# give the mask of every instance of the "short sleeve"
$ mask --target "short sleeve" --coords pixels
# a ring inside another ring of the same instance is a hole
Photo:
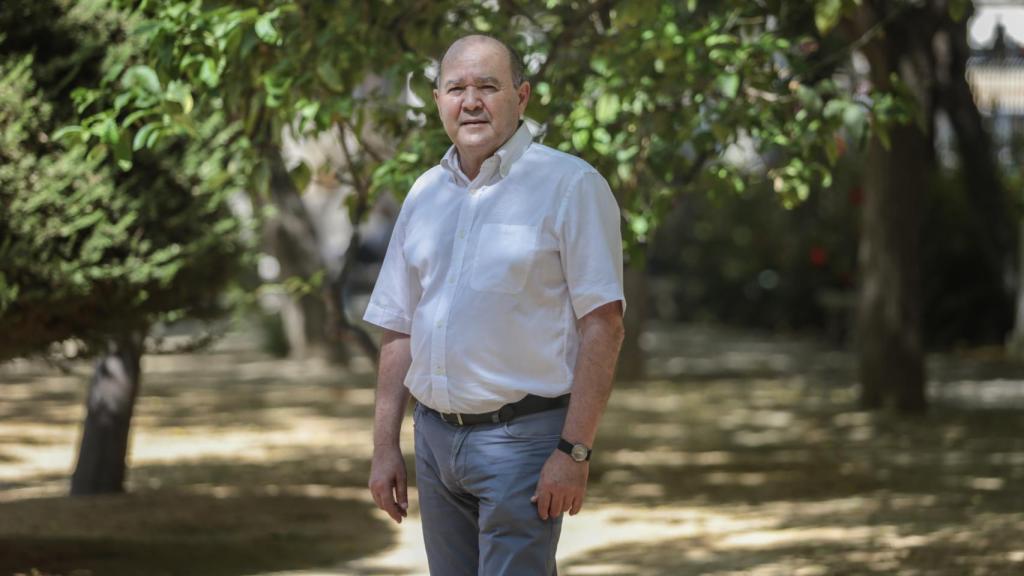
[[[575,184],[566,194],[561,207],[558,227],[560,231],[560,246],[562,265],[575,315],[579,319],[600,306],[615,301],[622,301],[624,312],[625,306],[623,275],[623,258],[619,208],[607,182],[599,173],[589,171],[582,174]]]
[[[407,223],[406,212],[407,207],[403,207],[392,233],[381,269],[363,317],[364,321],[392,331],[409,334],[411,330],[413,312],[420,298],[420,293],[413,274],[406,261],[403,248],[405,241]]]

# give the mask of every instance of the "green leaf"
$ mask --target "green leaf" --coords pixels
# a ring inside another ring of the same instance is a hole
[[[572,145],[575,147],[577,151],[583,151],[589,142],[590,138],[590,134],[589,130],[579,130],[572,133]]]
[[[116,145],[120,139],[117,123],[113,118],[107,118],[102,125],[102,132],[101,136],[105,142],[112,145]]]
[[[151,94],[159,94],[162,90],[160,81],[155,71],[148,66],[142,65],[136,65],[128,69],[122,77],[121,82],[125,88],[133,88],[138,87]]]
[[[345,92],[345,88],[341,78],[333,64],[325,60],[321,60],[317,65],[316,72],[319,79],[332,91],[341,93]]]
[[[189,114],[193,108],[194,104],[193,98],[189,86],[179,81],[174,81],[169,84],[165,97],[166,100],[180,104],[184,113]]]
[[[620,102],[619,97],[615,94],[602,94],[598,99],[596,104],[595,115],[598,122],[604,124],[609,124],[613,122],[619,113],[620,107]]]
[[[135,123],[138,120],[146,116],[154,113],[154,111],[150,109],[144,109],[140,110],[136,110],[128,115],[121,123],[122,127],[128,127]]]
[[[126,171],[130,169],[132,165],[132,145],[127,138],[120,138],[113,146],[114,157],[120,169]]]
[[[711,34],[705,41],[705,45],[709,48],[731,44],[737,44],[737,37],[731,34]]]
[[[150,135],[160,126],[158,123],[148,123],[140,128],[135,135],[132,142],[132,150],[137,151],[147,146]]]
[[[255,23],[255,32],[258,37],[267,44],[276,45],[282,45],[282,40],[280,34],[274,25],[274,21],[279,14],[279,10],[275,9],[260,16]]]
[[[629,217],[629,225],[632,232],[638,237],[642,237],[649,231],[650,227],[648,218],[644,215],[633,215]]]
[[[824,35],[833,29],[840,19],[842,12],[842,0],[817,0],[814,7],[815,11],[815,24],[820,33]]]
[[[737,96],[740,83],[740,80],[738,75],[734,73],[726,73],[718,77],[719,88],[724,95],[729,98],[734,98]]]
[[[200,68],[199,77],[202,82],[211,88],[216,87],[220,79],[220,75],[216,61],[209,59],[205,59]]]
[[[80,139],[86,131],[80,125],[70,125],[61,128],[52,134],[51,138],[54,140],[61,140],[65,138]]]

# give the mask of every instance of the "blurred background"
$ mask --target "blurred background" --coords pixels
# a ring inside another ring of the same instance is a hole
[[[1024,249],[1024,3],[1014,0],[481,0],[477,1],[177,0],[5,0],[0,18],[0,573],[44,575],[426,574],[417,509],[398,527],[375,509],[367,490],[378,334],[360,320],[404,196],[415,177],[438,161],[449,145],[432,105],[438,58],[452,40],[473,31],[497,35],[520,50],[534,91],[526,118],[538,141],[585,158],[609,180],[622,211],[629,313],[617,384],[599,435],[586,506],[563,530],[558,566],[564,574],[1018,574],[1024,563]],[[411,421],[402,436],[411,463]]]

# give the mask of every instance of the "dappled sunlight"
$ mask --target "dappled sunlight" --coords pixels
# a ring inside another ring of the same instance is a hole
[[[281,495],[216,494],[170,491],[141,491],[125,496],[67,497],[27,499],[0,504],[0,571],[6,574],[20,567],[45,565],[47,574],[101,574],[105,576],[134,576],[145,573],[239,576],[275,567],[315,566],[335,563],[386,547],[391,537],[387,526],[371,514],[372,505],[362,500],[338,499],[328,495],[309,497]],[[155,567],[160,572],[151,572],[142,567]]]
[[[1024,517],[1024,420],[1019,412],[964,407],[945,397],[928,416],[909,419],[857,410],[852,365],[835,352],[822,352],[813,343],[777,340],[694,327],[653,331],[653,351],[703,357],[701,369],[617,386],[597,440],[586,506],[580,514],[566,519],[558,555],[560,574],[613,574],[791,575],[800,574],[1003,574],[1024,572],[1024,547],[1019,538]],[[397,527],[373,507],[365,487],[372,447],[373,376],[369,373],[271,359],[229,342],[209,353],[149,358],[134,422],[128,490],[150,509],[165,510],[173,493],[184,510],[170,510],[153,524],[129,516],[123,522],[151,535],[159,551],[169,526],[203,520],[196,506],[253,523],[252,532],[273,521],[284,534],[313,534],[306,544],[280,550],[280,564],[252,564],[227,557],[230,566],[254,566],[247,574],[286,576],[426,575],[426,563],[414,490],[408,519]],[[14,390],[19,401],[0,404],[0,487],[0,516],[68,518],[72,511],[61,508],[77,445],[88,366],[76,365],[72,376],[22,364],[2,390]],[[944,360],[933,387],[967,380],[970,370]],[[74,523],[67,528],[40,528],[39,546],[56,546]],[[24,542],[23,528],[1,522],[0,545]],[[131,550],[124,562],[142,561],[149,547],[134,540],[117,544]],[[356,524],[374,527],[355,537],[330,535]],[[402,441],[411,465],[412,425],[407,419]],[[317,515],[320,505],[339,514],[333,521]],[[666,350],[662,338],[693,347]],[[226,520],[220,525],[226,539],[236,529]],[[283,502],[297,502],[294,515],[279,508]],[[126,506],[114,513],[145,515]],[[228,556],[242,550],[225,544]],[[252,503],[258,510],[234,512]]]

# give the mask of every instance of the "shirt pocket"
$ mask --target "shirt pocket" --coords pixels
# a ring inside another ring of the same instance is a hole
[[[483,224],[480,233],[471,278],[471,287],[476,290],[509,293],[518,293],[524,288],[534,257],[539,227],[527,225],[497,224]]]

